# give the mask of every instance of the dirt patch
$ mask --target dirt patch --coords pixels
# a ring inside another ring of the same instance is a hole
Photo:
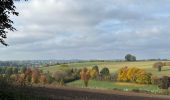
[[[49,100],[170,100],[170,96],[153,95],[141,93],[128,92],[124,92],[111,90],[106,90],[88,89],[75,88],[67,87],[58,87],[54,89],[54,87],[37,87],[35,88],[30,88],[26,90],[29,91],[33,91],[31,92],[35,95],[38,95],[47,97],[52,98]]]

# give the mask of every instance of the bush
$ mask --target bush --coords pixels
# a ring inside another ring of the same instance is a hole
[[[114,72],[116,73],[112,73],[110,76],[110,81],[114,81],[113,82],[117,81],[118,73]]]
[[[60,81],[64,79],[68,74],[66,72],[60,71],[58,71],[54,73],[52,77],[57,81]]]
[[[162,76],[164,77],[160,78],[158,86],[160,89],[168,89],[170,86],[170,77],[166,76]]]
[[[55,79],[49,74],[46,74],[47,82],[48,83],[50,84],[54,82]]]
[[[151,84],[151,75],[153,74],[149,73],[144,72],[144,73],[137,74],[136,77],[136,78],[135,82],[141,84]]]
[[[132,82],[142,84],[151,84],[151,78],[152,74],[151,73],[147,73],[147,72],[141,69],[137,68],[133,68],[123,67],[125,68],[121,68],[118,72],[117,81],[130,82]]]
[[[13,68],[11,67],[7,67],[6,71],[6,75],[8,75],[10,77],[13,73]]]
[[[26,67],[21,67],[20,71],[21,69],[21,73],[25,73],[27,69]]]
[[[170,62],[164,62],[164,66],[170,66]]]
[[[161,62],[157,62],[153,64],[153,68],[157,68],[159,72],[160,70],[161,72],[161,68],[165,65]]]
[[[160,78],[159,78],[155,76],[156,77],[152,77],[151,79],[151,83],[154,85],[158,85],[159,83]]]
[[[79,78],[80,80],[80,75],[81,69],[73,69],[73,73],[72,74],[76,79]]]

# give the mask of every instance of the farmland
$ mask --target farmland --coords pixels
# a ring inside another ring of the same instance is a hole
[[[133,67],[143,69],[147,72],[152,73],[154,78],[154,76],[156,77],[169,76],[170,70],[170,66],[165,66],[163,67],[161,72],[158,72],[157,69],[155,69],[152,67],[155,62],[158,62],[156,61],[147,61],[129,62],[114,62],[108,61],[110,62],[92,62],[74,63],[70,63],[68,64],[69,68],[72,68],[81,69],[85,67],[90,69],[91,68],[96,65],[99,67],[99,71],[100,70],[105,67],[107,67],[110,71],[110,73],[114,73],[118,71],[121,68],[127,66],[131,68]],[[157,85],[153,85],[137,84],[133,83],[119,82],[101,81],[97,80],[91,80],[90,79],[88,88],[93,89],[112,90],[112,89],[116,90],[127,91],[135,91],[135,90],[139,91],[143,91],[153,93],[159,93],[160,91],[160,90]],[[46,67],[42,67],[41,70],[45,71],[44,72],[48,71],[51,73],[57,72],[58,71],[62,71],[66,68],[59,65],[55,65],[55,66]],[[66,84],[66,86],[73,87],[77,87],[77,88],[81,87],[82,88],[86,88],[81,80],[77,80],[77,81],[70,82]]]
[[[170,66],[164,66],[161,72],[159,72],[155,69],[152,68],[153,64],[157,61],[148,61],[132,62],[113,62],[115,61],[111,62],[110,61],[108,62],[90,62],[74,63],[70,63],[68,64],[70,68],[75,68],[80,69],[84,67],[90,68],[96,65],[100,68],[98,69],[101,69],[105,67],[109,68],[109,69],[111,73],[115,72],[119,69],[126,66],[131,67],[135,67],[139,68],[144,69],[147,71],[152,73],[153,75],[158,76],[169,76],[170,74],[169,75],[170,71]],[[48,72],[54,73],[56,71],[61,70],[64,68],[60,67],[60,65],[54,65],[56,66],[44,67],[40,68],[44,71],[50,71]]]
[[[1,87],[3,91],[0,92],[4,97],[20,99],[27,97],[29,97],[33,100],[36,100],[40,98],[43,100],[47,98],[54,100],[58,99],[65,100],[86,100],[90,99],[97,100],[104,99],[108,100],[111,98],[116,98],[116,100],[123,100],[124,98],[128,98],[132,100],[143,98],[150,99],[149,95],[154,95],[160,97],[160,100],[163,100],[166,94],[169,100],[169,83],[167,78],[170,74],[170,66],[165,66],[161,67],[161,71],[153,67],[157,61],[141,61],[129,62],[121,61],[123,62],[109,61],[92,61],[90,62],[63,63],[50,66],[28,68],[24,67],[19,68],[15,67],[2,67],[0,71],[1,71]],[[163,81],[159,81],[165,76],[166,80],[161,83]],[[7,90],[3,90],[4,87]],[[65,95],[66,92],[69,95]],[[69,94],[70,90],[72,92]],[[76,92],[79,91],[79,94]],[[142,97],[139,95],[142,94]],[[161,91],[164,89],[165,91]],[[34,90],[34,92],[30,91]],[[155,81],[158,80],[159,82]],[[13,89],[13,91],[10,90]],[[164,62],[166,61],[161,61]],[[124,96],[119,96],[122,95]]]

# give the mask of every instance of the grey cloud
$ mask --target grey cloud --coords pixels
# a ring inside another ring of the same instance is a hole
[[[11,55],[15,59],[38,59],[59,58],[63,59],[78,58],[90,59],[94,58],[105,59],[123,59],[126,53],[134,53],[140,58],[164,57],[170,58],[170,57],[164,55],[170,54],[168,51],[170,48],[167,46],[169,42],[170,31],[168,27],[170,26],[169,21],[170,13],[166,10],[170,8],[170,1],[168,0],[103,0],[38,0],[32,0],[27,3],[17,3],[17,8],[20,13],[20,17],[14,17],[16,29],[17,27],[18,31],[14,32],[9,32],[8,37],[8,42],[11,46],[5,49],[2,45],[0,50],[4,59],[11,59]],[[3,55],[9,52],[9,55]]]

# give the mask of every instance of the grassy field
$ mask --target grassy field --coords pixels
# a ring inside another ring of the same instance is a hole
[[[159,92],[159,88],[155,85],[143,85],[131,83],[123,83],[119,82],[115,82],[99,81],[91,80],[90,79],[88,88],[97,89],[116,89],[126,91],[138,90],[142,91],[146,91],[154,93],[158,93]],[[75,81],[67,84],[67,86],[76,87],[86,88],[84,86],[84,85],[83,81],[79,80],[77,81]]]
[[[170,66],[165,66],[163,67],[161,72],[158,72],[157,69],[152,68],[152,65],[157,61],[142,61],[138,62],[92,62],[74,63],[70,63],[68,64],[70,68],[75,68],[80,69],[84,67],[91,68],[96,65],[99,67],[99,71],[100,70],[105,67],[108,67],[111,73],[113,73],[117,71],[121,68],[126,66],[131,67],[135,67],[139,68],[144,69],[147,71],[152,73],[154,77],[155,76],[160,76],[158,77],[165,76],[170,76]],[[126,91],[138,90],[142,91],[146,91],[154,93],[158,93],[159,92],[159,88],[155,85],[142,85],[131,83],[124,83],[101,81],[90,80],[88,88],[99,89],[116,89]],[[48,71],[52,73],[57,71],[64,70],[64,68],[59,65],[54,65],[56,66],[44,67],[40,68],[44,71]],[[76,81],[74,81],[66,84],[67,86],[74,87],[78,87],[85,88],[83,82],[80,80]]]
[[[104,67],[108,67],[111,73],[116,71],[121,68],[126,66],[131,67],[137,67],[142,69],[146,69],[145,70],[152,73],[153,75],[158,76],[163,76],[165,75],[170,76],[170,66],[165,66],[163,67],[161,72],[158,72],[157,69],[153,69],[152,66],[156,61],[141,61],[139,62],[88,62],[76,63],[72,63],[68,64],[70,68],[75,68],[80,69],[84,67],[90,68],[96,65],[98,65],[100,70]],[[54,65],[56,66],[44,67],[40,68],[44,71],[48,71],[52,73],[59,70],[63,70],[62,66],[61,68],[60,65]]]

